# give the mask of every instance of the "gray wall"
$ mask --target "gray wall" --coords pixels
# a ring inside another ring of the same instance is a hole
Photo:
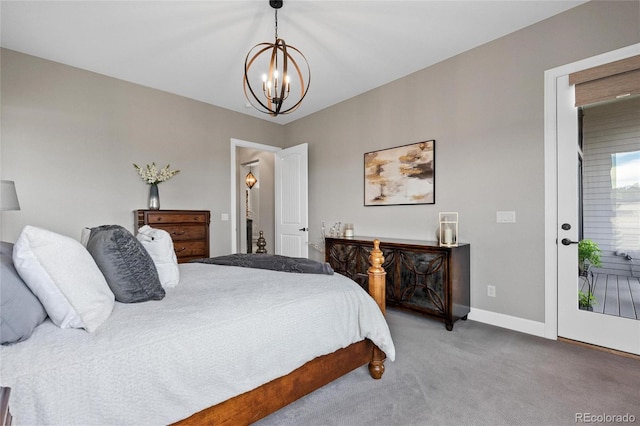
[[[545,70],[632,44],[640,42],[640,11],[638,2],[590,2],[557,16],[472,50],[286,126],[288,145],[301,141],[310,142],[310,241],[318,240],[321,221],[331,224],[337,220],[354,223],[356,235],[433,240],[440,211],[459,211],[460,239],[471,244],[472,307],[536,321],[544,322],[544,224],[543,103]],[[430,139],[436,139],[436,205],[363,207],[363,153]],[[496,224],[496,211],[515,211],[517,223],[513,224]],[[487,297],[487,285],[496,285],[496,298]],[[317,259],[322,256],[316,251],[310,250]]]
[[[2,117],[1,178],[15,180],[23,209],[19,212],[2,212],[2,240],[14,240],[24,225],[31,224],[78,238],[82,227],[115,222],[133,228],[133,209],[146,207],[148,189],[134,172],[131,162],[169,164],[184,171],[159,187],[163,208],[208,209],[212,211],[212,254],[228,253],[231,245],[230,222],[221,222],[220,213],[230,213],[230,137],[279,147],[309,142],[310,241],[319,241],[320,222],[353,222],[358,235],[433,239],[439,211],[459,211],[461,239],[472,244],[472,307],[536,321],[544,321],[543,88],[544,70],[635,43],[640,42],[638,1],[630,2],[592,2],[285,126],[281,126],[176,96],[14,52],[2,51]],[[363,207],[363,153],[430,139],[436,139],[436,205]],[[517,224],[495,224],[497,210],[516,210]],[[497,298],[486,297],[486,285],[496,285]],[[310,249],[311,256],[322,257],[319,252]]]
[[[22,211],[2,213],[2,239],[14,241],[23,227],[28,224],[38,226],[79,239],[81,227],[105,224],[120,224],[133,231],[133,210],[147,208],[148,187],[138,176],[131,163],[144,164],[154,162],[158,165],[170,164],[182,172],[159,186],[161,209],[211,209],[211,254],[228,254],[231,247],[230,221],[221,221],[221,213],[230,213],[230,138],[236,138],[281,147],[284,131],[282,126],[189,99],[8,50],[2,50],[2,118],[1,177],[15,181]]]

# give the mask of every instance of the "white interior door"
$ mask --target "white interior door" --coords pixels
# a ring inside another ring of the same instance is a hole
[[[557,223],[558,311],[558,336],[640,355],[640,320],[631,319],[591,312],[579,309],[577,300],[579,282],[577,244],[569,243],[579,241],[578,205],[579,201],[578,190],[578,111],[574,104],[574,87],[569,85],[568,74],[557,78],[556,98],[557,130],[557,200],[558,210]]]
[[[275,254],[296,257],[308,257],[308,147],[306,143],[276,152],[275,169]]]

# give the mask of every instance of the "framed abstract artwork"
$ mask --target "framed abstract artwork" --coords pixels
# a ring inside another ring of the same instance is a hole
[[[394,205],[435,204],[435,140],[426,141],[372,152],[364,153],[364,206]]]

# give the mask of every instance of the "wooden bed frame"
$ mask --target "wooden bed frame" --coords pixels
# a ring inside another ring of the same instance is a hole
[[[387,355],[367,339],[334,352],[314,359],[285,376],[276,379],[255,389],[208,408],[176,423],[176,425],[234,425],[251,424],[357,368],[368,363],[369,372],[374,379],[380,379],[384,371],[384,362]],[[369,258],[370,266],[368,270],[369,282],[369,292],[380,308],[385,315],[385,279],[386,273],[382,266],[384,259],[382,252],[379,248],[379,240],[373,240],[374,247]]]

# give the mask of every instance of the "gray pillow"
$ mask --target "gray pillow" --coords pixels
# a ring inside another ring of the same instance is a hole
[[[47,314],[39,300],[26,285],[17,272],[13,264],[12,258],[13,244],[6,242],[0,242],[0,339],[2,345],[24,341],[30,337],[34,329],[46,319]]]
[[[92,229],[87,244],[87,249],[94,259],[115,296],[115,300],[124,303],[131,303],[164,299],[165,291],[161,285],[156,267],[151,257],[139,241],[126,229],[118,225],[104,225]]]

